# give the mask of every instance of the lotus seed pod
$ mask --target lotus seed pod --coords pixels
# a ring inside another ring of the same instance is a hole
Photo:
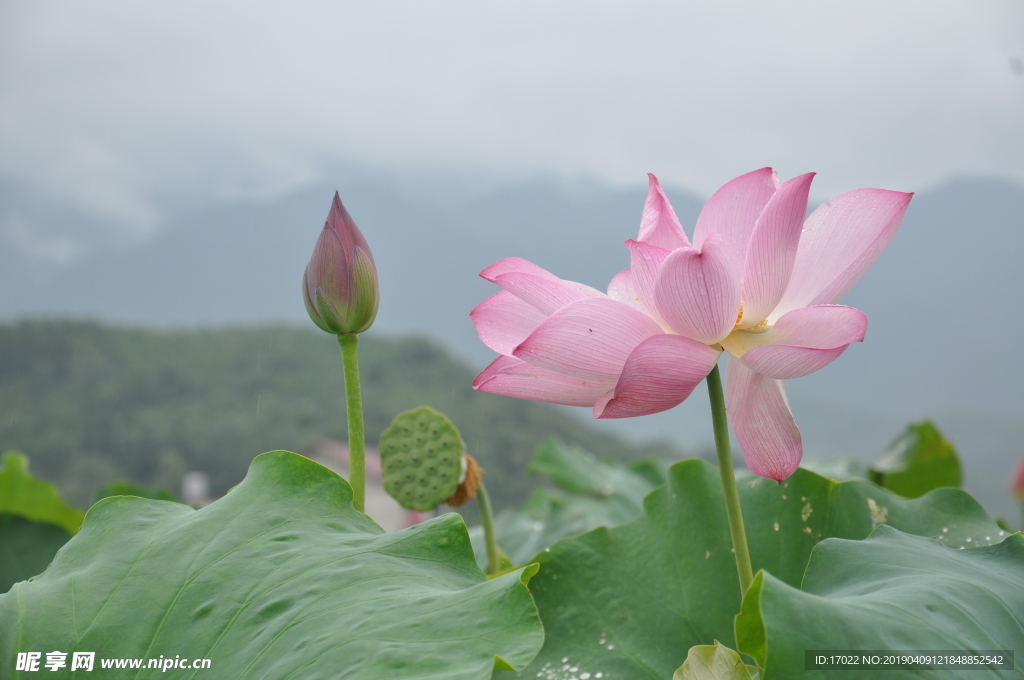
[[[382,434],[379,443],[384,489],[405,508],[421,512],[432,510],[453,495],[460,482],[465,447],[459,432],[446,416],[426,406],[400,413]]]

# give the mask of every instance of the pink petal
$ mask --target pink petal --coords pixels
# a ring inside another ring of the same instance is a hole
[[[651,337],[640,343],[629,356],[624,366],[611,399],[599,401],[594,405],[594,417],[599,418],[616,418],[646,415],[668,410],[686,399],[717,363],[721,352],[700,342],[676,335],[661,334]]]
[[[644,242],[630,240],[625,243],[631,254],[631,276],[633,285],[640,303],[640,308],[654,318],[660,320],[656,307],[654,293],[656,281],[662,264],[671,251],[654,246]]]
[[[626,268],[615,275],[609,284],[607,291],[608,296],[612,299],[629,305],[639,310],[643,308],[633,284],[633,280],[631,268]]]
[[[476,377],[472,385],[476,390],[518,398],[574,406],[590,406],[610,392],[615,384],[611,381],[601,382],[584,380],[540,369],[514,357],[503,356],[498,358]]]
[[[847,346],[826,350],[797,347],[786,345],[768,345],[756,348],[745,354],[740,360],[750,368],[767,377],[781,380],[801,377],[817,371],[835,360],[846,350]]]
[[[305,270],[305,282],[311,298],[318,287],[333,305],[348,306],[351,285],[349,261],[342,239],[329,224],[325,224],[315,245],[310,261]]]
[[[541,324],[527,339],[514,350],[513,355],[537,367],[586,380],[617,380],[627,358],[637,345],[650,336],[662,333],[660,326],[645,314],[625,304],[606,298],[575,302],[557,311]]]
[[[487,278],[547,315],[573,302],[594,297],[606,297],[600,291],[580,283],[562,280],[534,265],[529,266],[537,271],[531,271],[524,267],[522,271],[507,271],[495,273],[490,270],[503,263],[499,262],[486,270],[482,274],[488,274]]]
[[[522,273],[533,274],[554,281],[561,281],[558,277],[544,269],[524,259],[513,257],[501,260],[488,267],[481,272],[480,276],[488,281],[495,282],[496,277],[509,273]]]
[[[502,291],[479,304],[470,314],[478,335],[486,346],[503,355],[511,355],[512,351],[536,329],[548,316],[506,290]]]
[[[724,237],[731,257],[737,269],[742,269],[750,236],[762,211],[776,190],[777,180],[771,168],[763,168],[733,179],[718,190],[706,203],[696,223],[694,234],[694,246],[701,249],[708,234],[717,233]]]
[[[740,361],[730,358],[727,371],[726,388],[727,411],[748,468],[757,475],[781,482],[796,470],[802,456],[802,446],[801,435],[787,403],[784,382],[766,377],[744,366]]]
[[[863,341],[867,327],[867,316],[852,307],[832,305],[823,305],[797,309],[785,315],[768,331],[755,335],[758,345],[742,353],[742,361],[750,368],[766,376],[777,379],[789,379],[803,376],[819,370],[842,354],[850,343]],[[726,342],[727,350],[735,351],[730,342]]]
[[[740,328],[750,328],[764,321],[772,311],[784,294],[792,272],[807,208],[808,192],[815,173],[809,173],[790,180],[783,184],[770,200],[758,219],[747,250],[743,276],[743,307]]]
[[[784,295],[771,316],[777,319],[789,311],[802,307],[836,302],[860,277],[886,248],[903,218],[912,194],[876,189],[861,189],[842,194],[821,205],[806,221],[789,284]]]
[[[658,180],[654,174],[648,173],[649,181],[649,191],[643,211],[641,221],[638,240],[669,250],[689,246],[690,244],[680,223],[675,213],[663,191]]]
[[[740,294],[739,275],[724,243],[724,238],[717,234],[711,234],[705,239],[701,252],[691,248],[678,249],[667,256],[662,264],[656,281],[654,293],[655,305],[660,316],[676,333],[709,344],[714,344],[726,337],[734,328],[740,308]]]
[[[772,339],[771,342],[820,349],[830,349],[862,341],[867,330],[867,316],[862,312],[852,307],[839,305],[821,305],[802,308],[787,313],[765,334]]]

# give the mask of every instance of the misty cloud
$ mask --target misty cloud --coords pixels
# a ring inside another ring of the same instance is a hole
[[[0,16],[0,177],[38,190],[132,234],[150,233],[169,213],[224,200],[277,196],[321,180],[339,163],[418,173],[589,176],[619,186],[642,184],[645,171],[657,171],[665,182],[706,194],[734,175],[771,163],[786,176],[817,169],[822,197],[866,185],[917,191],[955,174],[982,173],[1024,182],[1024,140],[1019,129],[1024,81],[1007,65],[1024,53],[1024,7],[1016,2],[862,2],[842,5],[807,1],[764,4],[651,2],[393,3],[95,2],[84,4],[2,3]]]

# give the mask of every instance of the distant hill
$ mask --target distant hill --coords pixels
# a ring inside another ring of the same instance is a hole
[[[615,188],[595,183],[538,180],[471,190],[441,183],[428,187],[380,175],[346,173],[333,183],[262,202],[223,204],[172,217],[151,239],[115,250],[101,225],[0,186],[1,218],[14,216],[46,233],[98,233],[92,253],[63,267],[36,262],[9,230],[0,230],[0,317],[88,316],[120,323],[166,327],[280,322],[307,324],[298,282],[336,187],[369,240],[381,270],[382,309],[374,330],[393,335],[415,333],[433,338],[478,369],[492,355],[476,338],[467,312],[497,289],[476,274],[500,257],[523,256],[563,276],[601,287],[629,261],[621,242],[635,235],[646,187]],[[820,373],[789,382],[789,395],[810,457],[849,455],[871,461],[908,421],[932,417],[958,446],[964,458],[967,488],[994,510],[1011,517],[1018,514],[1004,481],[1024,451],[1024,354],[1016,350],[1024,333],[1024,314],[1017,313],[1016,283],[1024,256],[1024,187],[994,179],[961,178],[917,194],[891,247],[843,301],[863,309],[870,319],[867,339]],[[684,447],[703,447],[712,441],[702,392],[671,413],[593,426],[638,441],[670,437]],[[691,230],[703,201],[671,187],[668,192],[687,230]]]
[[[0,327],[0,450],[19,449],[29,455],[33,473],[56,482],[71,501],[85,507],[100,484],[122,478],[179,491],[182,473],[195,469],[209,473],[215,492],[222,493],[242,479],[253,456],[274,449],[300,450],[321,437],[346,437],[343,383],[339,349],[334,338],[318,330],[281,326],[189,331],[152,331],[70,322],[23,322]],[[598,433],[578,419],[547,405],[474,392],[470,386],[473,372],[436,345],[422,338],[394,339],[370,333],[360,344],[367,438],[373,444],[398,412],[426,403],[448,414],[462,431],[469,450],[484,466],[496,506],[522,502],[531,483],[523,472],[536,446],[552,433],[602,455],[628,460],[653,455],[679,455],[666,446],[635,447],[607,434]]]

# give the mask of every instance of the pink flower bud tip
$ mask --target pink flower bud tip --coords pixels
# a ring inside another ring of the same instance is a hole
[[[306,309],[314,323],[324,331],[337,335],[363,332],[371,326],[378,311],[379,293],[376,268],[367,242],[344,206],[336,192],[325,224],[317,241],[303,277],[303,292]]]

